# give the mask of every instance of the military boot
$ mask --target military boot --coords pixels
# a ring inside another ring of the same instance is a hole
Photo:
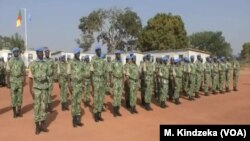
[[[226,87],[226,92],[230,92],[229,87]]]
[[[95,122],[99,122],[98,115],[98,113],[94,113],[94,118]]]
[[[98,117],[99,121],[104,121],[104,120],[101,115],[101,112],[98,112]]]
[[[81,123],[81,116],[79,115],[77,116],[76,117],[76,124],[81,127],[82,125],[83,127],[83,123]]]
[[[17,115],[18,117],[22,117],[21,106],[18,106]]]
[[[40,132],[40,127],[39,122],[35,122],[36,127],[35,132],[36,135],[40,134],[41,130]]]
[[[119,110],[120,108],[121,107],[117,106],[117,114],[118,116],[122,116]]]
[[[16,118],[17,116],[17,114],[16,107],[12,107],[13,111],[13,118]]]
[[[113,107],[113,116],[116,117],[117,115],[117,107]]]
[[[180,103],[179,98],[178,98],[174,100],[174,103],[177,105],[181,104],[181,101]]]
[[[234,91],[238,91],[237,87],[234,86]]]
[[[48,132],[48,128],[47,130],[45,123],[45,120],[41,121],[41,126],[40,130],[44,132]]]
[[[160,104],[161,109],[162,108],[166,108],[167,106],[164,101],[161,101]]]
[[[207,92],[205,92],[205,96],[209,96],[209,93]]]
[[[48,103],[47,108],[47,112],[52,113],[53,112],[52,107],[52,103]]]
[[[73,127],[76,128],[77,126],[77,121],[76,116],[71,117],[73,118],[72,121]]]
[[[199,93],[197,91],[195,94],[195,98],[200,98]]]

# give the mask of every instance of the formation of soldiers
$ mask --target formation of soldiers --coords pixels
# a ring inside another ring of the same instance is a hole
[[[47,48],[36,48],[37,59],[30,64],[28,73],[30,93],[34,101],[34,109],[35,133],[48,132],[45,123],[47,113],[53,112],[52,105],[52,98],[53,82],[58,81],[60,92],[60,98],[62,111],[69,111],[68,102],[71,97],[71,107],[72,123],[73,127],[83,126],[81,119],[81,101],[87,107],[91,107],[91,95],[93,98],[93,117],[95,122],[104,121],[101,113],[105,111],[105,105],[104,101],[106,93],[112,94],[113,100],[113,117],[123,116],[120,112],[120,108],[122,104],[122,97],[124,94],[126,108],[133,114],[137,114],[136,105],[137,95],[140,90],[140,95],[141,105],[148,111],[153,110],[151,106],[152,100],[156,101],[162,109],[167,107],[167,101],[171,101],[176,104],[181,104],[180,97],[187,97],[191,101],[198,99],[203,91],[205,96],[212,94],[230,92],[231,81],[231,72],[233,75],[233,90],[237,92],[237,85],[239,77],[240,66],[237,57],[232,61],[228,58],[207,57],[205,63],[200,55],[176,59],[165,56],[161,58],[156,58],[156,62],[154,63],[150,54],[145,55],[139,66],[136,63],[136,57],[132,52],[126,56],[126,63],[123,65],[121,57],[121,51],[117,50],[115,53],[115,59],[106,61],[100,46],[95,48],[96,55],[91,60],[87,54],[81,61],[80,56],[81,49],[76,47],[73,51],[75,57],[67,63],[65,55],[60,56],[59,60],[54,61],[50,57],[50,50]],[[13,57],[8,61],[6,66],[7,78],[7,85],[10,89],[11,97],[11,102],[13,109],[13,118],[22,117],[21,106],[22,108],[22,98],[23,88],[26,84],[25,75],[25,66],[23,61],[19,56],[20,52],[18,48],[13,48]]]

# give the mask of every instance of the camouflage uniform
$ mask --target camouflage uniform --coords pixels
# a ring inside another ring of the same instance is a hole
[[[201,65],[203,65],[201,61],[199,60],[198,59],[195,63],[196,69],[196,74],[195,72],[196,77],[195,84],[195,97],[198,98],[199,98],[199,91],[201,86],[202,78],[203,70],[203,66]]]
[[[204,86],[205,96],[208,96],[209,94],[209,89],[211,81],[211,63],[207,61],[206,61],[204,65]]]
[[[226,91],[229,92],[230,91],[229,86],[230,88],[231,77],[231,73],[232,65],[230,61],[228,60],[226,63],[226,81],[225,79],[226,83]]]
[[[127,79],[125,79],[124,85],[125,99],[126,105],[125,103],[126,107],[126,108],[130,108],[130,103],[129,98],[130,100],[129,95],[130,95],[129,92],[130,94],[129,80]],[[125,63],[123,67],[124,71],[124,75],[128,75],[126,73],[128,72],[125,70],[128,70],[129,63],[128,62],[128,58],[126,64]]]
[[[180,64],[175,64],[175,65],[173,69],[173,73],[175,85],[173,98],[175,102],[176,100],[178,101],[181,89],[182,81],[181,82],[182,78],[183,72],[182,68]]]
[[[240,66],[239,62],[236,60],[234,60],[233,65],[233,83],[234,91],[237,91],[237,87],[239,78]]]
[[[30,72],[29,77],[33,79],[33,84],[34,102],[34,118],[35,122],[45,121],[46,117],[46,113],[45,111],[47,102],[45,101],[47,100],[46,97],[48,92],[49,86],[48,74],[50,69],[47,63],[43,60],[36,60],[31,63],[29,67],[30,67]]]
[[[67,72],[70,76],[71,80],[71,85],[73,90],[72,91],[72,104],[71,113],[73,117],[78,117],[78,119],[81,115],[81,101],[83,89],[83,77],[84,67],[81,61],[74,58],[68,65]]]
[[[0,85],[4,86],[5,84],[5,64],[3,58],[1,58],[0,63]]]
[[[219,73],[218,75],[219,72],[218,67],[218,63],[214,61],[211,65],[212,65],[212,88],[213,94],[216,94],[217,93],[217,89],[219,81]]]
[[[91,67],[90,69],[92,72],[93,89],[94,95],[94,105],[93,112],[95,116],[95,118],[99,118],[100,120],[102,110],[103,108],[104,99],[105,93],[105,86],[106,88],[105,81],[105,67],[106,63],[105,63],[104,59],[100,58],[101,57],[97,57],[93,59],[92,59],[91,63]]]
[[[189,100],[193,100],[195,90],[195,86],[196,72],[196,67],[194,63],[190,63],[190,75],[189,73],[190,82],[189,87],[190,85],[188,95],[189,96]]]
[[[57,71],[59,83],[60,89],[60,99],[62,106],[62,110],[66,110],[68,109],[67,106],[67,90],[68,86],[67,75],[67,65],[69,65],[65,62],[62,61],[58,62],[58,69]]]
[[[91,65],[90,63],[86,63],[85,61],[84,66],[84,73],[83,71],[84,75],[84,90],[83,101],[86,106],[89,106],[90,98],[90,93],[91,77],[91,73],[90,69]]]
[[[109,72],[113,71],[111,70],[112,66],[111,68],[111,62],[105,61],[106,65],[105,66],[106,70],[105,71],[105,76],[106,88],[106,92],[109,93],[110,93],[110,80],[109,82],[110,78]]]
[[[134,114],[132,113],[137,113],[136,108],[135,110],[136,105],[137,93],[139,85],[139,71],[140,71],[138,66],[136,64],[132,63],[130,64],[129,64],[128,68],[127,73],[129,80],[128,79],[129,83],[130,93],[129,91],[130,96],[128,97],[130,97],[130,101],[131,113]]]
[[[190,76],[191,68],[189,63],[186,59],[185,65],[184,63],[183,75],[184,87],[184,91],[186,95],[187,95],[189,91],[190,81]]]
[[[25,66],[23,60],[20,59],[22,58],[16,57],[12,57],[8,62],[6,68],[7,74],[8,72],[9,77],[11,92],[11,101],[14,113],[14,118],[15,117],[18,115],[21,116],[22,97],[23,93],[23,83],[25,83],[24,80],[25,70]],[[17,115],[16,115],[16,108],[18,108]]]
[[[145,92],[145,99],[144,97],[145,103],[145,108],[148,110],[152,110],[150,106],[151,101],[153,92],[153,85],[154,73],[155,69],[154,68],[154,64],[150,61],[146,60],[144,63],[143,69],[145,77],[145,84],[146,82],[145,87],[146,87]]]
[[[52,100],[52,96],[53,86],[54,78],[54,74],[55,68],[54,70],[55,64],[52,58],[46,58],[44,59],[46,63],[47,63],[49,68],[48,73],[48,78],[49,86],[46,98],[47,108],[48,111],[51,112],[52,112],[52,104],[51,106]]]
[[[224,93],[224,89],[225,77],[226,66],[224,62],[220,62],[219,65],[219,89],[220,93]]]
[[[160,67],[159,71],[160,83],[161,86],[159,99],[161,107],[163,108],[167,107],[166,106],[165,102],[167,98],[169,98],[168,94],[169,88],[169,66],[170,65],[166,64],[163,63]]]

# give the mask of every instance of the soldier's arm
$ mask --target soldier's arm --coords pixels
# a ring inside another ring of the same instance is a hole
[[[70,62],[67,66],[67,74],[68,78],[67,76],[68,82],[68,87],[70,94],[72,94],[72,90],[71,79],[71,69]]]
[[[28,76],[29,78],[29,90],[32,97],[34,100],[33,86],[33,76],[30,69],[29,70]]]
[[[9,62],[7,62],[6,67],[5,71],[6,69],[6,83],[8,88],[10,88],[10,79],[9,81],[10,73],[10,69]]]
[[[26,84],[26,68],[24,62],[23,63],[23,86],[27,85]]]

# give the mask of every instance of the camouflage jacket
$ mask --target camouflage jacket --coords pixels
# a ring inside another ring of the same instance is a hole
[[[44,60],[48,65],[49,69],[48,72],[48,76],[51,77],[54,75],[54,70],[55,72],[54,66],[55,68],[55,63],[52,58],[45,58]]]
[[[105,66],[106,64],[104,59],[97,57],[93,59],[92,58],[90,70],[93,72],[92,78],[94,82],[95,81],[104,80],[106,70],[106,66]]]
[[[111,70],[110,71],[112,72],[112,76],[116,78],[122,78],[123,74],[123,65],[121,61],[113,60],[111,63]]]
[[[25,69],[24,61],[20,58],[17,58],[13,57],[7,62],[6,69],[7,73],[9,73],[10,78],[10,82],[13,83],[18,83],[20,86],[23,80]]]

